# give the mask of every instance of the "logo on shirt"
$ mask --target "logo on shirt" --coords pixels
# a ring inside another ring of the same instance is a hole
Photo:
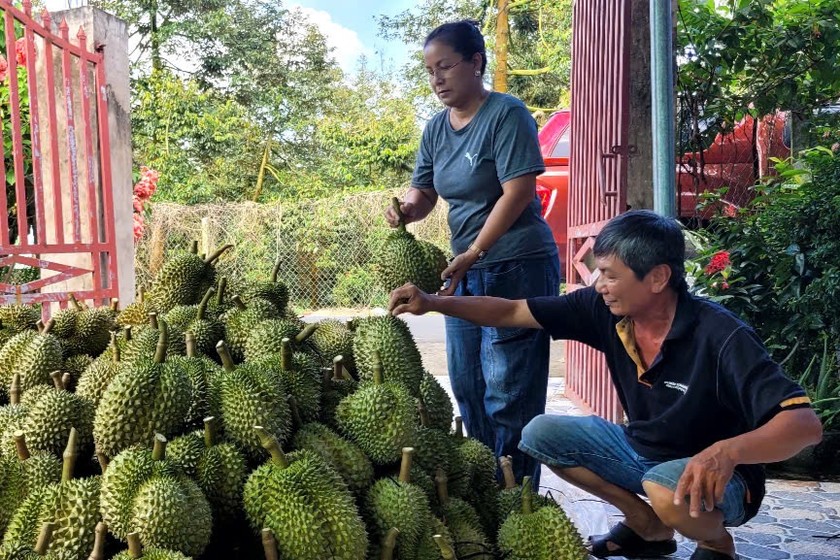
[[[465,157],[470,163],[470,167],[473,168],[476,161],[479,154],[472,155],[468,152],[465,153]]]
[[[669,381],[665,381],[664,383],[666,387],[677,390],[685,394],[687,393],[688,387],[687,385],[679,383]]]

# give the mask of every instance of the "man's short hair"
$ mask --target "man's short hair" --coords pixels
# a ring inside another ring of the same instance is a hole
[[[610,220],[597,236],[593,251],[596,257],[615,256],[631,269],[640,281],[656,266],[666,263],[672,271],[668,286],[678,292],[687,289],[685,278],[685,241],[681,224],[674,219],[663,216],[649,210],[631,210]]]

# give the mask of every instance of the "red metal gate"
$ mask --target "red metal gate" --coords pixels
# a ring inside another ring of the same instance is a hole
[[[66,302],[69,293],[55,289],[57,283],[87,275],[90,288],[72,291],[76,298],[104,302],[118,295],[114,212],[112,196],[106,83],[101,49],[88,50],[86,33],[80,28],[72,42],[66,21],[60,22],[58,34],[53,34],[50,13],[43,11],[38,22],[32,15],[30,0],[23,1],[23,10],[16,9],[8,0],[0,0],[4,24],[1,43],[5,44],[0,62],[0,87],[8,92],[0,97],[0,111],[3,117],[0,157],[4,162],[0,193],[0,272],[0,303]],[[21,267],[35,270],[39,278],[19,283],[9,280]],[[68,264],[68,254],[73,256],[74,264]]]
[[[597,276],[592,253],[595,237],[606,222],[626,208],[627,148],[629,113],[629,60],[631,32],[631,0],[576,0],[574,9],[572,85],[572,111],[567,263],[567,289],[571,291],[593,284]],[[567,372],[565,394],[580,407],[613,421],[620,421],[623,413],[609,376],[603,355],[590,347],[576,342],[569,342],[566,347]]]

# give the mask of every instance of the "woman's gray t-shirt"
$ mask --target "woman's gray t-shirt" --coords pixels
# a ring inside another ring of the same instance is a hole
[[[424,130],[411,185],[419,189],[432,188],[449,204],[448,221],[451,233],[452,250],[456,255],[464,252],[479,234],[496,202],[502,195],[502,183],[523,175],[544,172],[544,164],[539,147],[536,123],[522,102],[511,95],[492,92],[468,125],[457,131],[451,127],[448,109],[438,112],[427,124]],[[536,197],[509,229],[474,267],[479,268],[505,260],[549,257],[558,253],[550,228],[542,218],[540,200]]]

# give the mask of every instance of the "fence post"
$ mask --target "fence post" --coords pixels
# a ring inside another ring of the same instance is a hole
[[[87,6],[52,13],[53,32],[65,19],[71,31],[71,40],[75,42],[77,29],[83,27],[89,48],[102,48],[105,79],[104,89],[107,97],[113,206],[114,210],[117,274],[120,302],[123,307],[134,300],[135,284],[133,222],[132,216],[133,206],[132,156],[130,118],[130,97],[127,24],[122,20],[97,8]],[[52,255],[51,260],[88,269],[91,265],[88,255],[70,253],[65,255]],[[63,290],[70,291],[92,288],[92,280],[88,274],[57,284]],[[80,215],[86,216],[101,209],[89,207],[86,197],[80,197]],[[42,145],[43,161],[50,161],[51,155],[49,144]],[[66,178],[67,157],[62,153],[61,172]],[[83,123],[83,126],[92,126],[94,137],[99,135],[94,123]],[[51,205],[50,197],[45,197],[46,207]],[[46,72],[44,68],[38,68],[38,72]],[[94,91],[94,101],[99,93]]]

